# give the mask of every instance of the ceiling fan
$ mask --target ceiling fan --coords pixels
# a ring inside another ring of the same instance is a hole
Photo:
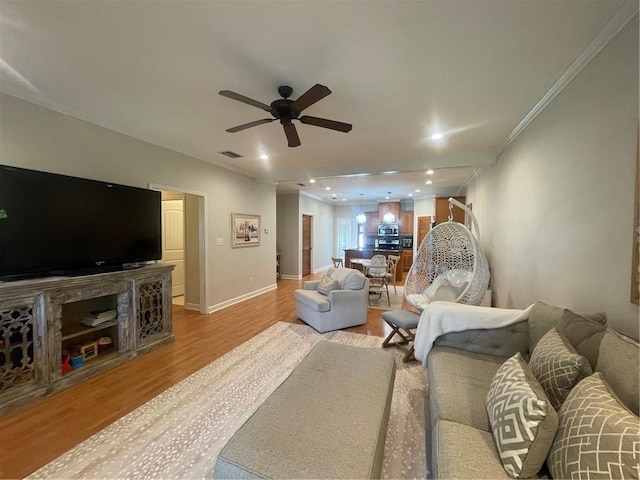
[[[282,98],[275,100],[268,105],[228,90],[220,90],[219,95],[248,104],[269,112],[275,118],[267,118],[251,122],[227,129],[228,133],[235,133],[249,128],[279,120],[282,125],[290,147],[296,147],[301,145],[297,130],[291,120],[298,120],[302,123],[347,133],[353,128],[351,124],[306,115],[300,116],[301,112],[333,92],[327,86],[316,84],[295,100],[288,99],[294,90],[289,86],[279,86],[278,91]]]

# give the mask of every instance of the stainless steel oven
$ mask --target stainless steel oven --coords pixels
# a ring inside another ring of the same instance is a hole
[[[388,237],[390,236],[395,237],[399,236],[399,229],[398,224],[380,224],[378,227],[378,237]]]

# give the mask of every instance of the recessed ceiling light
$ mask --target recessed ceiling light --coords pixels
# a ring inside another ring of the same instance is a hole
[[[397,171],[386,171],[381,173],[385,174],[394,174],[399,172]]]
[[[413,196],[413,193],[409,193],[408,196],[411,197]]]
[[[434,174],[434,170],[432,169],[428,169],[426,172],[426,174],[430,175]]]
[[[335,198],[337,197],[337,194],[334,193],[333,195],[332,193],[332,197]]]
[[[443,134],[438,132],[434,133],[433,133],[430,138],[433,140],[439,140],[443,139]]]
[[[265,154],[261,154],[259,158],[262,160],[268,160],[269,158],[269,156]]]
[[[420,189],[416,189],[415,192],[415,193],[419,193],[420,191]]]
[[[312,178],[308,181],[311,183],[315,183],[316,181],[316,180]]]
[[[433,182],[430,180],[428,180],[424,183],[426,183],[426,185],[431,185]]]
[[[325,187],[326,192],[327,191],[330,191],[331,189],[331,187],[327,187],[329,186]]]
[[[346,201],[346,198],[343,198],[342,200],[343,202]]]

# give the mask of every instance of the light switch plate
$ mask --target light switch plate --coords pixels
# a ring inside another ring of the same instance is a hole
[[[224,244],[224,239],[222,238],[216,238],[216,246],[223,246]]]

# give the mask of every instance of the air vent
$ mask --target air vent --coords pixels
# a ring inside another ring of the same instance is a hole
[[[242,158],[242,155],[240,155],[234,152],[230,151],[221,151],[223,152],[218,152],[221,154],[231,158]]]
[[[297,183],[298,186],[302,187],[306,187],[306,184],[301,183]]]

